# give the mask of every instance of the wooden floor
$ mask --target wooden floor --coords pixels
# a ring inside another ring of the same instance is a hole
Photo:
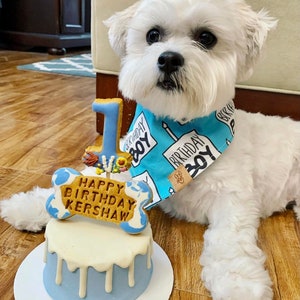
[[[0,51],[0,182],[1,186],[0,199],[4,199],[15,193],[29,190],[35,186],[49,187],[51,174],[59,167],[66,166],[82,169],[81,156],[86,146],[93,144],[97,136],[95,129],[95,116],[91,109],[91,104],[95,96],[95,79],[16,70],[17,65],[53,58],[46,54]],[[201,268],[198,262],[203,244],[203,234],[206,227],[173,219],[165,215],[158,208],[150,211],[150,219],[153,229],[155,241],[166,251],[173,265],[175,280],[171,300],[194,300],[199,299],[206,300],[210,298],[200,279]],[[288,211],[262,221],[259,231],[259,244],[268,256],[266,264],[274,283],[274,300],[300,300],[300,226],[292,212]],[[0,219],[0,300],[13,300],[13,285],[15,274],[20,264],[29,252],[44,240],[43,233],[35,234],[16,230]]]

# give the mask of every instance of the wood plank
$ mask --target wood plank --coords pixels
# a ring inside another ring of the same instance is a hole
[[[22,232],[15,229],[10,226],[1,233],[0,256],[0,274],[1,282],[0,295],[0,299],[6,300],[7,299],[13,299],[13,291],[12,287],[14,282],[15,272],[18,268],[20,264],[29,253],[39,244],[44,241],[44,234],[42,233],[35,234],[27,232]],[[0,220],[0,228],[2,228],[4,221]]]
[[[263,220],[259,230],[259,245],[267,256],[266,266],[270,273],[271,278],[274,284],[274,299],[300,299],[300,238],[299,231],[300,227],[299,223],[295,218],[293,211],[286,211],[288,212],[275,214],[271,217]]]
[[[158,208],[153,208],[149,213],[149,218],[154,235],[154,239],[166,252],[172,264],[174,273],[174,289],[204,296],[209,298],[209,294],[200,278],[201,270],[202,269],[199,263],[199,259],[203,246],[203,235],[206,227],[195,223],[188,223],[185,221],[172,218],[166,215]]]

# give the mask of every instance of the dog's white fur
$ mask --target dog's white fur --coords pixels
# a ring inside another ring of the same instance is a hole
[[[9,199],[0,201],[0,215],[4,220],[12,225],[17,229],[22,230],[26,230],[36,232],[40,231],[43,229],[50,219],[50,215],[48,213],[45,208],[46,201],[53,191],[52,189],[48,189],[37,187],[36,186],[33,190],[25,193],[23,192],[14,195]]]
[[[112,47],[122,59],[122,66],[119,78],[119,86],[124,96],[135,100],[156,114],[170,117],[176,120],[188,120],[206,115],[222,107],[234,97],[235,83],[252,75],[253,67],[259,57],[269,30],[277,24],[265,11],[255,12],[241,0],[141,0],[129,8],[112,16],[106,23],[109,27],[109,36]],[[294,209],[300,221],[300,124],[287,118],[271,117],[236,110],[235,118],[236,126],[235,138],[229,148],[219,159],[187,187],[162,203],[161,207],[171,215],[191,221],[209,225],[204,237],[204,248],[200,260],[203,267],[202,278],[214,299],[272,299],[272,284],[268,274],[264,267],[265,255],[256,245],[258,227],[260,218],[270,216],[273,212],[284,210],[289,201],[296,200]],[[174,75],[183,89],[169,91],[161,89],[156,83],[164,76],[157,66],[158,55],[166,51],[179,52],[184,58],[184,64]],[[217,43],[213,48],[208,50],[200,46],[192,39],[194,31],[202,28],[213,32],[217,38]],[[20,215],[12,217],[18,210],[8,204],[14,199],[1,202],[2,209],[1,216],[16,226]],[[146,40],[147,32],[153,28],[163,29],[163,35],[160,41],[149,45]],[[27,220],[29,224],[22,224],[19,228],[35,230],[41,226],[34,227],[40,222]],[[42,222],[48,222],[46,217]]]

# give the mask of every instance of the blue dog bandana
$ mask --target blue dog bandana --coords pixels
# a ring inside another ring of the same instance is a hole
[[[125,140],[124,147],[124,151],[129,152],[133,158],[132,165],[130,171],[133,178],[137,180],[143,180],[151,187],[153,194],[153,202],[146,207],[149,208],[166,199],[187,185],[194,178],[200,174],[212,164],[227,148],[233,139],[234,133],[234,105],[232,101],[222,108],[205,117],[198,118],[186,123],[177,122],[169,118],[164,118],[158,117],[140,105],[137,105],[135,116]]]

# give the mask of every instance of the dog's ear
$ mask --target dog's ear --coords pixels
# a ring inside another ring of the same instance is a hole
[[[128,26],[129,23],[136,11],[138,6],[140,5],[140,1],[136,2],[136,3],[124,10],[116,13],[102,23],[109,28],[108,35],[110,44],[112,48],[119,57],[123,57],[126,52],[126,41]]]
[[[255,12],[247,5],[242,5],[240,8],[240,13],[241,21],[244,26],[246,42],[246,54],[242,62],[238,71],[238,81],[246,80],[251,76],[253,72],[253,68],[260,56],[267,37],[270,30],[275,29],[277,24],[277,20],[269,16],[267,11],[263,9],[259,12]]]

